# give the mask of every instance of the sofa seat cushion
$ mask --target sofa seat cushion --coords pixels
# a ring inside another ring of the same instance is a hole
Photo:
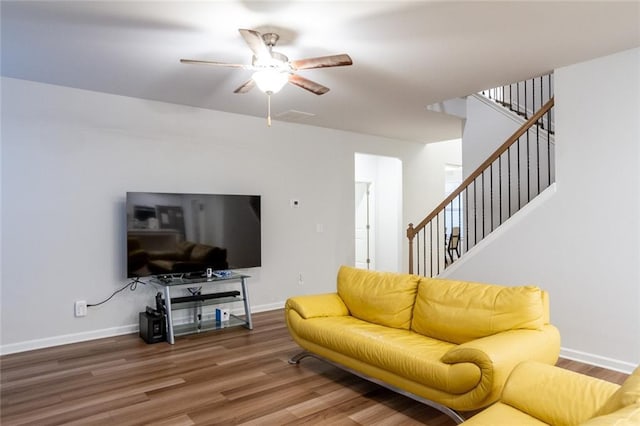
[[[182,241],[176,244],[175,248],[168,250],[157,250],[150,252],[151,259],[155,260],[185,261],[189,259],[191,252],[195,245],[195,243],[187,241]]]
[[[150,260],[148,266],[151,271],[156,274],[166,273],[170,273],[173,271],[173,267],[176,261],[168,260]]]
[[[397,328],[409,329],[411,322],[419,278],[413,275],[370,271],[343,266],[338,271],[337,290],[352,316],[376,324]]]
[[[350,316],[320,317],[296,321],[295,330],[299,337],[334,351],[436,389],[455,394],[462,394],[474,388],[480,381],[481,370],[473,363],[446,364],[440,361],[441,357],[455,345],[417,334],[408,330],[391,328],[369,323]]]
[[[497,285],[432,278],[422,278],[418,290],[411,329],[427,336],[459,344],[505,331],[517,329],[525,329],[540,330],[544,324],[544,307],[542,291],[537,287],[531,286],[509,287]]]

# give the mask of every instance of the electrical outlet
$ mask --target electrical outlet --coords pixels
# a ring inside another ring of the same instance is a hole
[[[304,281],[302,273],[299,273],[298,283],[300,286],[304,285]]]
[[[75,317],[83,317],[87,315],[87,302],[83,300],[79,301],[76,301],[74,306],[75,310]]]

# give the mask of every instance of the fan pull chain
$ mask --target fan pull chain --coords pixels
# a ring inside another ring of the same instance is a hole
[[[268,103],[268,108],[267,123],[268,127],[271,127],[271,104],[270,100],[271,96],[270,93],[267,93]]]

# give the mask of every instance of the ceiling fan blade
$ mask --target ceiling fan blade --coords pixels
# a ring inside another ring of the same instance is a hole
[[[255,86],[255,82],[253,79],[249,79],[249,80],[235,90],[234,93],[238,94],[242,94],[246,93],[250,90]]]
[[[327,87],[315,82],[295,74],[291,74],[289,77],[289,83],[293,84],[311,92],[317,95],[321,95],[331,90]]]
[[[291,60],[291,65],[294,70],[298,70],[319,68],[328,67],[345,66],[352,65],[352,61],[349,55],[345,54],[340,54],[336,55],[333,55],[321,57],[310,58],[292,61]]]
[[[193,64],[197,64],[229,67],[247,69],[252,69],[252,67],[248,65],[238,64],[226,63],[210,61],[199,60],[185,59],[180,59],[180,63]]]
[[[257,59],[267,58],[271,57],[271,53],[264,41],[261,34],[257,31],[245,29],[239,29],[240,33],[251,50]]]

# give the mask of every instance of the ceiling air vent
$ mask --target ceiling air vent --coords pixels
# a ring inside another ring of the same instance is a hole
[[[310,118],[315,117],[315,114],[294,110],[289,110],[278,114],[274,116],[274,120],[275,119],[282,121],[297,123],[303,123],[310,119]]]

